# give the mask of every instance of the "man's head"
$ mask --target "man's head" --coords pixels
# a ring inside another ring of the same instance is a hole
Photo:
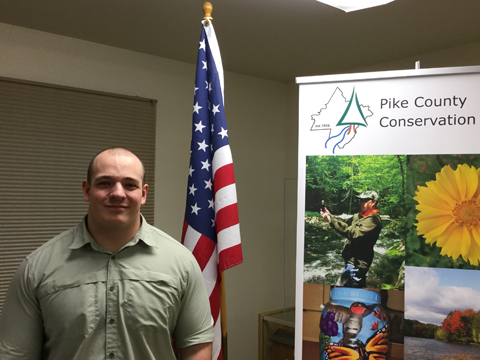
[[[373,191],[366,191],[358,195],[361,209],[362,212],[366,212],[377,208],[377,204],[379,199],[379,196],[377,192]]]
[[[110,148],[99,153],[91,161],[86,180],[83,181],[83,192],[85,201],[89,202],[88,217],[88,225],[103,229],[115,226],[122,228],[139,227],[140,221],[140,206],[145,204],[148,185],[144,183],[144,166],[138,157],[128,150],[121,148]]]
[[[130,153],[136,157],[140,161],[142,168],[143,173],[142,180],[142,185],[146,183],[145,172],[145,168],[143,162],[132,152],[126,149],[118,147],[111,147],[113,148],[108,148],[101,151],[94,156],[91,160],[88,167],[87,172],[87,179],[88,184],[91,184],[91,181],[93,176],[94,168],[93,170],[94,163],[97,157],[104,152],[112,150],[113,151],[124,151]]]

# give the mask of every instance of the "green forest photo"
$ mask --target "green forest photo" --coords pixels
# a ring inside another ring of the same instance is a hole
[[[328,210],[334,218],[346,223],[361,211],[361,197],[365,194],[377,194],[376,210],[381,220],[381,229],[373,249],[373,259],[366,275],[366,288],[404,289],[404,279],[405,238],[407,233],[405,203],[407,195],[406,182],[406,155],[367,155],[365,156],[307,156],[306,161],[304,272],[304,282],[335,285],[347,264],[342,255],[346,238],[331,227],[330,223],[322,218],[320,211]]]

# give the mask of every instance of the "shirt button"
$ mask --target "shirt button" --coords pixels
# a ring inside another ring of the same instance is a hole
[[[110,286],[109,290],[112,291],[114,291],[115,287],[114,286]]]
[[[109,318],[109,323],[111,324],[115,323],[115,319],[111,318],[110,320]]]
[[[108,358],[114,358],[115,357],[115,353],[111,352],[111,354],[110,352],[108,356],[110,357]]]

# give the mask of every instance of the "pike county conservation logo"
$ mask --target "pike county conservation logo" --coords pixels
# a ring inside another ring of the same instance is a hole
[[[354,87],[349,100],[345,97],[342,91],[337,87],[329,100],[325,105],[318,113],[311,115],[311,119],[313,123],[310,131],[328,131],[328,138],[325,143],[325,148],[331,149],[334,155],[337,148],[342,149],[353,140],[360,127],[368,127],[367,118],[373,115],[370,107],[360,104]]]

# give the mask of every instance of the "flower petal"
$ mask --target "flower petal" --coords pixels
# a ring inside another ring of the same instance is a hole
[[[417,216],[417,220],[423,219],[436,217],[441,216],[448,216],[453,217],[451,208],[447,209],[440,209],[432,207],[425,205],[417,205],[416,207],[420,212]]]
[[[440,173],[436,173],[436,184],[442,187],[451,197],[457,201],[461,199],[460,191],[454,171],[448,164],[441,169]]]
[[[458,226],[455,222],[451,222],[442,234],[432,239],[432,243],[435,242],[437,243],[437,246],[441,247],[445,246],[445,245],[454,234],[456,229]]]
[[[473,238],[478,245],[480,246],[480,224],[476,224],[478,225],[472,227],[471,230]]]
[[[468,261],[468,257],[471,247],[472,240],[471,235],[466,226],[461,226],[462,231],[460,241],[460,249],[462,257],[465,261]]]
[[[450,216],[441,216],[427,219],[423,219],[416,224],[417,230],[420,235],[424,235],[425,238],[436,236],[440,235],[449,225],[454,219]],[[417,215],[417,219],[421,214],[421,213]]]
[[[462,164],[457,167],[455,174],[461,197],[461,200],[470,200],[476,192],[478,185],[478,176],[475,168],[471,167],[466,164]]]
[[[463,226],[456,226],[453,233],[449,238],[444,245],[440,254],[450,256],[455,260],[456,260],[461,253],[464,248],[466,247],[470,248],[470,238],[464,239],[463,236]]]
[[[475,235],[472,231],[471,235],[472,237],[471,243],[471,247],[468,256],[468,261],[473,265],[478,265],[478,262],[480,258],[480,247],[476,240],[475,238],[474,240]],[[466,260],[467,262],[467,259],[463,258]]]
[[[451,197],[442,196],[444,193],[440,195],[435,192],[431,187],[427,187],[419,186],[414,199],[420,204],[426,204],[429,206],[441,209],[447,209],[451,210],[453,206],[451,204],[455,201]]]
[[[473,197],[478,198],[480,194],[480,186],[477,186],[477,188],[474,195],[473,196]],[[477,178],[478,177],[480,178],[480,172],[480,168],[476,170],[477,174]],[[480,181],[480,180],[479,178],[479,183]]]
[[[431,181],[427,183],[426,182],[427,187],[433,191],[436,195],[438,198],[442,199],[447,202],[447,203],[452,204],[458,201],[459,199],[453,196],[452,197],[451,191],[452,190],[448,191],[448,186],[444,186],[444,184],[439,181],[435,180],[436,181]],[[449,185],[446,182],[445,185]]]

